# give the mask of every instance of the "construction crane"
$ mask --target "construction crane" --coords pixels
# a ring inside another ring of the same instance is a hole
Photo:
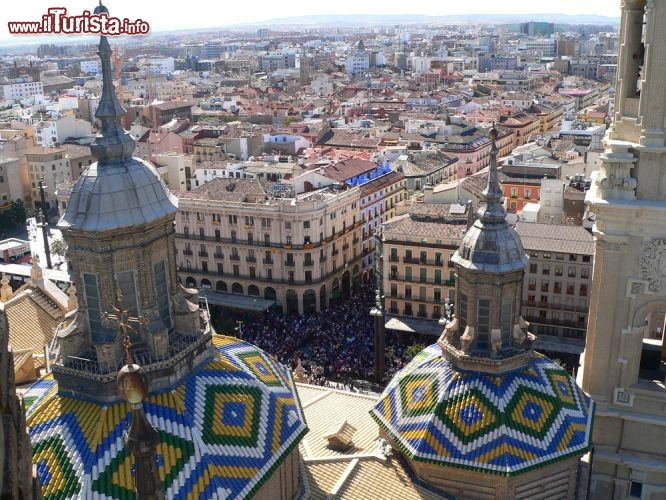
[[[122,105],[123,99],[123,94],[121,68],[121,61],[119,53],[118,47],[114,47],[113,57],[116,83],[116,93],[117,97]],[[121,121],[123,128],[126,128],[126,121],[125,114],[122,115]]]

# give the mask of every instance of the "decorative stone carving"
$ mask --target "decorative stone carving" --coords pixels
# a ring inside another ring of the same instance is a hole
[[[444,338],[450,342],[453,338],[454,334],[457,332],[459,324],[458,318],[454,317],[452,320],[447,323],[444,329]]]
[[[513,330],[513,340],[515,344],[522,345],[524,344],[528,333],[529,323],[522,318],[521,316],[518,323],[514,325]]]
[[[631,174],[631,170],[637,160],[635,156],[628,150],[629,143],[609,141],[608,147],[604,154],[599,158],[599,175],[595,178],[595,182],[603,199],[634,199],[637,186],[637,181]]]
[[[648,280],[648,293],[662,293],[666,292],[666,239],[655,239],[643,244],[642,253],[640,260],[640,273],[642,278]]]
[[[495,358],[499,353],[502,347],[502,343],[501,330],[499,329],[491,329],[490,335],[491,345],[491,355]]]
[[[475,337],[475,327],[466,326],[464,333],[461,337],[461,347],[464,352],[469,352]]]

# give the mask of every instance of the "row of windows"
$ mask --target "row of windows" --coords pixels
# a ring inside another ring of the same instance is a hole
[[[405,262],[417,262],[425,264],[429,263],[428,260],[428,252],[424,250],[420,250],[417,258],[411,249],[406,249],[405,251],[404,258]],[[449,257],[440,252],[434,252],[434,265],[443,265],[444,263],[449,261]],[[399,260],[398,249],[394,247],[390,249],[389,261],[393,262],[398,262]],[[392,268],[396,266],[392,266]]]
[[[571,283],[567,283],[565,288],[561,287],[563,282],[555,281],[552,291],[557,294],[562,293],[564,289],[566,289],[566,295],[575,295],[575,284]],[[588,296],[588,284],[582,283],[579,287],[579,296]],[[540,283],[540,292],[546,293],[550,291],[550,282],[546,281]],[[528,282],[528,291],[536,291],[537,287],[536,280],[530,279]]]
[[[542,252],[542,253],[533,251],[529,253],[530,257],[535,258],[551,259],[554,255],[555,260],[565,260],[565,254],[561,253]],[[567,260],[571,262],[578,262],[580,257],[576,254],[568,254]],[[580,261],[587,263],[591,262],[591,255],[582,255]]]
[[[567,270],[567,277],[577,277],[577,268],[573,266],[569,266]],[[551,275],[551,269],[549,264],[542,264],[541,269],[541,274],[546,275]],[[563,266],[557,264],[554,268],[554,276],[563,276]],[[581,268],[580,271],[580,277],[584,279],[589,278],[589,268]],[[538,265],[535,263],[531,263],[529,267],[529,273],[534,274],[538,273]]]

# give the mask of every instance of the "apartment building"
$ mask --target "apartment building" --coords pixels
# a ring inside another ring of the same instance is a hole
[[[438,336],[442,329],[438,322],[444,311],[445,299],[453,297],[455,290],[455,270],[450,258],[459,246],[469,220],[469,206],[457,204],[413,202],[408,213],[396,216],[383,224],[378,239],[377,265],[380,273],[380,288],[384,306],[386,328],[423,333]]]
[[[69,160],[66,154],[66,150],[61,147],[45,147],[37,146],[26,150],[25,154],[28,166],[31,198],[34,202],[35,208],[39,207],[40,203],[39,180],[43,177],[47,208],[57,205],[56,193],[57,185],[69,181],[73,181]]]
[[[331,301],[351,294],[353,284],[360,282],[362,258],[360,242],[359,187],[347,189],[332,186],[297,195],[290,185],[279,183],[270,184],[256,179],[225,179],[217,178],[191,191],[174,193],[179,197],[179,213],[176,219],[176,242],[178,273],[185,287],[209,289],[209,303],[251,310],[276,305],[289,314],[311,313],[326,308]]]
[[[529,266],[524,278],[522,304],[523,318],[531,324],[530,331],[537,335],[537,348],[545,351],[575,354],[580,354],[584,349],[590,299],[594,249],[593,235],[581,226],[545,224],[518,222],[515,228],[521,238],[525,251],[529,257]]]
[[[407,198],[406,181],[404,176],[401,172],[391,171],[360,186],[360,207],[362,262],[363,283],[373,279],[376,255],[376,245],[375,232],[379,231],[382,224],[396,215],[396,206]]]

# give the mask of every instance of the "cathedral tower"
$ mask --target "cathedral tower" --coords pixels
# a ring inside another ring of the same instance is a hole
[[[595,173],[585,201],[596,215],[594,230],[595,251],[591,301],[586,346],[579,378],[582,387],[596,402],[591,488],[591,498],[666,498],[666,394],[663,345],[664,313],[666,309],[666,148],[664,128],[666,124],[666,35],[666,0],[623,0],[614,118],[605,140],[605,152],[600,158],[599,171]]]
[[[561,366],[533,350],[534,336],[527,331],[529,325],[521,319],[520,306],[523,278],[528,259],[517,233],[506,222],[497,168],[497,133],[494,128],[489,135],[492,142],[488,180],[477,219],[464,236],[461,245],[452,258],[458,275],[455,304],[455,316],[447,322],[439,341],[419,354],[393,378],[371,412],[380,427],[380,434],[399,450],[416,476],[438,490],[459,499],[479,500],[553,498],[572,499],[576,497],[579,458],[590,449],[592,421],[590,401]]]

